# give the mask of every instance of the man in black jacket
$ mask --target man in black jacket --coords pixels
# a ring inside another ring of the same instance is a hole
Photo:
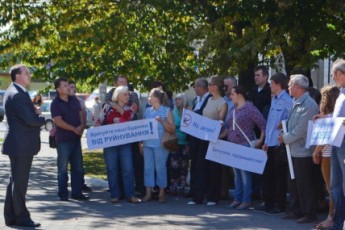
[[[33,222],[26,206],[25,199],[33,156],[39,152],[40,148],[40,127],[44,124],[45,119],[39,116],[40,111],[35,109],[28,93],[25,88],[30,84],[31,80],[30,72],[24,64],[19,64],[12,67],[10,71],[12,82],[6,91],[4,98],[5,112],[7,119],[9,129],[4,141],[2,153],[9,156],[11,168],[11,176],[9,184],[7,188],[5,200],[4,211],[5,224],[8,226],[15,225],[27,227],[37,227],[41,224]]]
[[[269,75],[267,66],[257,66],[254,70],[255,78],[255,82],[256,86],[251,89],[248,94],[248,98],[249,98],[262,114],[266,120],[267,120],[270,109],[271,103],[271,90],[270,85],[268,82]],[[252,185],[253,193],[253,199],[261,199],[261,175],[253,173],[253,181]],[[255,131],[256,137],[260,137],[260,131],[256,126]]]

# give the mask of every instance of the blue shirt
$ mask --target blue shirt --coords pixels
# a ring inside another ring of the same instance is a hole
[[[230,126],[229,127],[230,112],[234,106],[234,105],[231,99],[226,96],[224,96],[224,100],[226,101],[228,108],[227,114],[225,120],[225,128],[229,128]]]
[[[146,108],[146,109],[144,117],[146,119],[155,118],[158,116],[162,117],[163,120],[166,120],[168,115],[168,113],[170,110],[170,108],[161,105],[156,111],[153,107]],[[147,140],[143,141],[143,145],[147,147],[162,147],[162,143],[161,145],[164,129],[163,125],[159,122],[158,123],[158,133],[159,139],[155,139]]]
[[[333,118],[340,117],[345,117],[345,88],[341,88],[340,91],[340,93],[336,101],[333,114]]]
[[[292,108],[293,101],[290,95],[284,90],[283,90],[280,94],[274,97],[271,102],[271,106],[268,117],[267,122],[265,136],[265,143],[269,146],[275,146],[279,145],[278,138],[281,132],[281,130],[277,128],[281,121],[287,119],[288,115],[290,112]]]

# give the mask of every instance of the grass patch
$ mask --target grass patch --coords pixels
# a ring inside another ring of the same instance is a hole
[[[85,171],[85,175],[91,177],[93,177],[101,179],[106,180],[106,169],[104,160],[103,155],[103,151],[101,150],[84,150],[83,153],[83,163]]]

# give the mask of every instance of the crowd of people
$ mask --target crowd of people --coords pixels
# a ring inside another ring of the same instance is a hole
[[[193,86],[197,97],[189,104],[185,93],[177,93],[173,101],[171,94],[167,94],[162,83],[155,82],[151,89],[142,119],[157,119],[159,138],[145,141],[108,147],[103,149],[111,203],[119,203],[123,198],[132,203],[150,202],[158,193],[158,202],[163,203],[167,201],[167,192],[173,195],[181,195],[192,199],[186,203],[192,205],[205,204],[209,206],[217,205],[222,198],[227,198],[227,192],[233,186],[232,200],[226,207],[230,209],[247,210],[252,204],[252,199],[261,199],[262,203],[253,209],[271,214],[284,214],[283,219],[292,219],[302,224],[316,222],[316,212],[320,203],[325,202],[327,190],[329,199],[328,204],[329,210],[327,218],[316,225],[316,229],[327,229],[334,230],[343,229],[345,215],[345,139],[340,147],[327,145],[305,148],[308,124],[309,121],[327,117],[345,117],[345,60],[337,60],[332,66],[332,75],[335,85],[322,87],[321,93],[310,88],[308,78],[301,74],[293,74],[288,77],[282,73],[276,73],[270,77],[267,67],[259,66],[254,69],[254,77],[256,86],[248,91],[233,77],[211,76],[208,82],[204,77],[196,79]],[[5,202],[5,215],[6,225],[38,226],[39,224],[31,220],[29,212],[25,205],[25,197],[32,158],[39,150],[39,128],[45,120],[39,116],[40,111],[30,101],[25,89],[30,84],[30,74],[25,65],[17,65],[11,68],[12,83],[5,95],[5,105],[10,131],[5,139],[3,153],[9,155],[11,162],[11,180],[7,190]],[[58,96],[52,101],[51,110],[55,125],[54,137],[57,146],[58,188],[58,198],[63,201],[69,201],[67,165],[70,164],[71,176],[71,199],[86,200],[90,198],[81,191],[85,188],[83,162],[81,147],[81,136],[85,128],[85,105],[75,97],[75,83],[59,77],[54,83]],[[222,126],[219,138],[243,146],[264,150],[267,154],[267,161],[262,175],[236,168],[232,168],[206,159],[209,142],[181,132],[182,113],[185,108],[209,119],[221,121]],[[137,114],[140,107],[138,96],[129,86],[125,76],[116,76],[114,80],[114,89],[108,93],[104,104],[97,103],[97,117],[94,127],[131,121],[139,119]],[[178,141],[178,151],[170,151],[162,146],[163,132],[176,133]],[[17,136],[22,134],[23,130],[33,131],[34,135],[18,144],[13,144]],[[290,177],[286,145],[290,148],[294,179]],[[283,132],[282,120],[286,120],[287,131]],[[39,107],[40,98],[36,98],[33,103]],[[29,152],[28,145],[33,149]]]

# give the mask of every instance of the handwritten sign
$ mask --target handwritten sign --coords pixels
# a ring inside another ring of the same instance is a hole
[[[211,142],[210,141],[206,157],[206,159],[225,165],[251,172],[262,174],[264,170],[267,159],[267,154],[263,150],[251,148],[226,141],[219,140],[215,143]]]
[[[200,139],[210,141],[215,143],[218,139],[221,127],[221,123],[217,120],[213,120],[206,117],[200,115],[192,111],[184,109],[183,112],[182,116],[180,129],[184,132]]]
[[[158,139],[158,122],[154,119],[143,119],[145,120],[140,120],[115,124],[102,126],[91,128],[87,130],[87,144],[89,150],[108,147],[114,146],[146,140],[151,139]]]
[[[308,127],[307,140],[306,144],[306,148],[308,148],[313,145],[323,145],[327,144],[339,147],[341,146],[344,136],[345,132],[345,128],[343,124],[342,124],[345,118],[325,118],[321,119],[318,119],[314,122],[309,122]]]

